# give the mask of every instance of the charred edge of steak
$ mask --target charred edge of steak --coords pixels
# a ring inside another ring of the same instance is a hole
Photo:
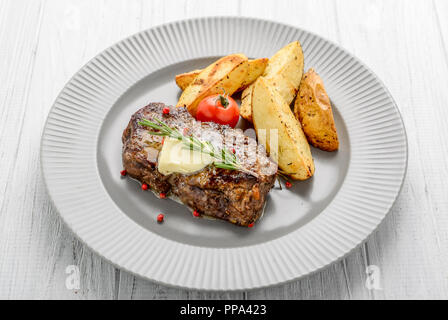
[[[277,170],[277,166],[264,155],[256,155],[257,145],[254,140],[244,135],[241,130],[232,129],[228,127],[212,123],[202,123],[195,120],[185,108],[178,108],[170,107],[169,115],[164,115],[162,109],[167,106],[162,103],[152,103],[133,114],[128,125],[122,134],[123,150],[123,164],[129,176],[149,185],[155,192],[175,195],[186,205],[204,215],[228,221],[237,225],[246,226],[256,221],[261,215],[268,192],[274,186]],[[242,165],[253,171],[257,172],[258,177],[239,171],[220,169],[210,165],[199,172],[189,175],[180,174],[162,175],[157,169],[158,154],[162,146],[162,137],[149,135],[147,128],[141,126],[138,122],[144,118],[149,119],[160,118],[170,126],[178,129],[182,132],[186,128],[192,134],[198,134],[205,130],[208,136],[215,134],[230,136],[233,142],[231,146],[226,143],[225,147],[233,147]]]

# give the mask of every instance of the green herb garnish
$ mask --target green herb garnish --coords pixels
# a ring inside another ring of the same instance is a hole
[[[226,148],[218,149],[209,141],[202,141],[193,136],[187,136],[181,133],[176,129],[170,127],[164,122],[159,119],[154,119],[155,122],[144,119],[138,122],[140,125],[148,127],[157,131],[149,131],[149,134],[158,136],[169,137],[182,142],[187,149],[200,152],[208,155],[214,160],[212,164],[216,167],[229,170],[236,170],[244,172],[254,176],[258,178],[258,174],[243,167],[239,162],[235,154]]]
[[[227,108],[228,104],[229,106],[229,101],[226,96],[221,95],[220,94],[218,98],[220,101],[221,105],[225,108]]]

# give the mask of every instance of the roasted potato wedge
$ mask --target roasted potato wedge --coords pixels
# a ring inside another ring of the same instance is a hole
[[[255,83],[253,83],[247,87],[242,93],[241,98],[240,113],[241,117],[242,117],[250,122],[253,122],[252,117],[252,96],[253,88]]]
[[[299,86],[303,73],[304,61],[302,48],[298,40],[287,45],[278,51],[269,61],[262,76],[267,80],[270,86],[277,90],[288,105],[292,102],[299,88]],[[252,89],[250,85],[242,92],[242,101],[240,109],[240,113],[242,117],[252,122],[251,109],[252,111],[252,93],[251,95]]]
[[[176,75],[175,78],[176,83],[181,90],[184,91],[202,71],[202,69],[197,69],[189,72]]]
[[[309,145],[300,125],[290,108],[278,91],[271,87],[269,81],[261,76],[254,84],[252,92],[252,116],[259,143],[265,146],[273,160],[277,162],[280,169],[292,178],[298,180],[305,180],[309,178],[314,174],[315,168]]]
[[[248,58],[242,54],[233,54],[224,57],[213,63],[198,74],[194,80],[183,92],[177,104],[177,107],[186,107],[191,114],[195,116],[198,103],[205,97],[225,91],[227,94],[231,95],[242,86],[247,75],[248,65]]]
[[[251,84],[259,77],[263,74],[265,69],[267,66],[269,59],[267,58],[258,58],[260,59],[249,60],[248,63],[248,72],[246,77],[243,82],[242,86],[236,91],[239,91],[243,90],[246,88]]]
[[[262,75],[268,63],[268,58],[259,58],[261,59],[248,60],[248,73],[241,86],[237,91],[243,90],[249,85],[255,81],[258,77]],[[181,90],[185,90],[193,81],[196,77],[203,70],[200,69],[181,74],[176,75],[175,79],[176,83]]]
[[[303,130],[310,144],[317,148],[326,151],[336,151],[339,147],[339,142],[330,101],[321,78],[313,69],[309,69],[305,74],[301,82],[299,92],[294,107],[294,113],[296,117],[302,125]]]

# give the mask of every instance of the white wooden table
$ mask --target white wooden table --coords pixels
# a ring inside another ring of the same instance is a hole
[[[63,299],[204,299],[208,298],[261,299],[269,298],[282,299],[369,299],[448,298],[448,0],[399,1],[371,1],[221,0],[156,0],[0,0],[0,298]],[[72,75],[86,62],[108,46],[129,35],[167,21],[207,15],[241,15],[267,18],[295,25],[317,33],[343,46],[364,61],[384,82],[396,100],[404,118],[409,140],[409,167],[403,190],[392,211],[376,233],[345,259],[317,273],[287,285],[254,291],[233,293],[210,293],[167,288],[133,276],[110,265],[77,240],[63,224],[50,201],[43,184],[39,161],[39,144],[44,122],[55,97]],[[70,265],[79,266],[81,278],[79,291],[66,289],[66,268]],[[366,268],[371,265],[377,266],[376,278],[380,281],[376,291],[366,288]]]

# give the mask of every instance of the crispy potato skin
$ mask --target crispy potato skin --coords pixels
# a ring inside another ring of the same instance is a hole
[[[299,41],[295,41],[287,45],[281,49],[270,58],[268,64],[265,69],[262,77],[266,79],[270,86],[279,92],[282,98],[285,100],[286,104],[290,105],[297,93],[303,73],[304,63],[303,51]],[[252,94],[251,94],[253,87],[249,86],[242,92],[242,101],[240,111],[241,116],[247,120],[252,122],[251,109],[252,111]]]
[[[309,142],[315,147],[325,151],[336,151],[339,147],[339,142],[330,101],[321,78],[313,69],[309,69],[305,74],[301,82],[299,92],[294,107],[294,113],[296,117],[302,125],[303,130]]]
[[[259,143],[264,145],[272,158],[278,163],[279,168],[292,178],[298,180],[305,180],[309,178],[314,174],[315,168],[309,144],[303,132],[300,124],[294,116],[290,108],[278,91],[271,87],[269,82],[264,77],[260,77],[254,84],[252,91],[252,116]],[[277,137],[274,135],[277,131]]]
[[[256,80],[258,77],[262,75],[268,63],[269,59],[265,58],[258,58],[260,59],[248,60],[248,73],[242,84],[240,88],[238,88],[237,92],[243,90]],[[186,89],[200,73],[203,69],[198,69],[182,74],[176,75],[175,80],[178,86],[182,91]]]
[[[240,88],[244,81],[247,75],[248,65],[248,58],[242,54],[234,54],[223,57],[206,68],[197,75],[194,80],[183,92],[177,104],[177,107],[186,107],[193,116],[196,114],[197,106],[201,100],[208,96],[219,93],[225,92],[230,95]]]
[[[197,69],[189,72],[180,74],[175,76],[175,79],[176,83],[181,90],[184,91],[194,80],[200,73],[202,71],[201,69]]]
[[[267,58],[258,58],[260,59],[249,60],[248,63],[248,72],[246,77],[244,80],[242,86],[236,91],[241,91],[248,87],[251,84],[259,77],[263,74],[268,64],[269,59]]]
[[[253,122],[252,115],[252,95],[254,84],[254,83],[250,85],[242,92],[241,98],[240,115],[245,119],[249,121],[249,122]]]

